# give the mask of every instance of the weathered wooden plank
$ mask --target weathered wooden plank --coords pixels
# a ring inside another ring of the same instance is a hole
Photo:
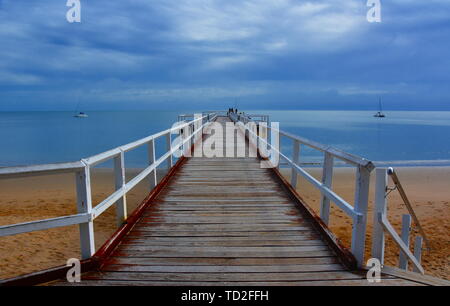
[[[288,198],[272,197],[267,197],[263,199],[241,198],[217,199],[186,199],[181,197],[178,199],[170,199],[166,198],[153,202],[156,203],[171,203],[171,204],[175,203],[179,204],[193,202],[197,202],[198,205],[203,202],[209,205],[223,204],[255,204],[260,205],[269,203],[272,204],[279,204],[279,205],[283,204],[291,206],[295,206]]]
[[[201,192],[188,194],[177,193],[172,195],[163,193],[161,196],[164,200],[166,195],[169,200],[174,200],[179,199],[180,196],[184,198],[196,200],[201,199],[227,199],[231,198],[235,200],[239,200],[243,198],[249,197],[254,198],[264,198],[272,193],[266,192],[254,192],[248,191],[250,192],[241,192],[234,194],[230,195],[230,194],[226,192],[220,193],[214,193],[210,194],[206,193],[199,193]],[[286,198],[284,198],[280,197],[276,200],[282,200]]]
[[[138,245],[161,246],[172,246],[176,245],[178,247],[201,247],[224,246],[230,247],[237,246],[303,246],[314,245],[325,246],[326,244],[321,240],[303,240],[291,241],[287,240],[275,241],[256,241],[252,240],[220,241],[200,241],[196,242],[188,241],[179,241],[157,242],[152,240],[144,239],[136,239],[132,240],[125,240],[121,243],[124,245]]]
[[[167,246],[162,246],[135,244],[130,244],[126,245],[121,245],[118,250],[126,252],[130,251],[130,252],[134,251],[178,253],[195,253],[203,251],[209,253],[219,253],[223,254],[232,253],[272,253],[297,253],[316,251],[325,251],[329,249],[326,245],[312,246],[299,246],[295,247],[291,246],[261,246],[243,247],[239,246],[235,247],[229,247],[217,246],[205,248],[201,246],[199,247],[194,246],[186,247],[182,247],[177,245]]]
[[[216,252],[203,249],[198,251],[191,250],[187,252],[180,252],[175,249],[174,250],[166,249],[159,251],[124,250],[120,247],[115,254],[116,256],[143,257],[207,257],[205,258],[214,257],[240,257],[244,258],[269,257],[278,257],[282,258],[293,257],[318,257],[335,256],[335,254],[328,250],[320,251],[304,251],[300,252],[296,251],[292,252],[284,251],[257,251],[259,252],[251,251],[242,252],[222,251],[218,251]]]
[[[146,230],[151,231],[205,231],[209,232],[222,231],[232,232],[239,231],[269,231],[273,230],[276,231],[288,231],[309,230],[304,226],[298,226],[286,224],[231,224],[226,223],[216,224],[191,224],[161,223],[157,224],[153,223],[148,223],[140,222],[136,227],[136,229],[142,231]]]
[[[273,257],[261,258],[222,258],[218,257],[208,258],[169,258],[147,257],[119,257],[115,256],[108,259],[107,264],[138,265],[144,265],[142,266],[151,265],[161,266],[168,265],[194,266],[219,265],[236,266],[245,265],[253,265],[251,266],[260,265],[303,265],[326,264],[334,264],[338,263],[337,257],[332,256],[326,257],[280,258]]]
[[[233,231],[218,231],[214,232],[180,231],[143,231],[135,229],[128,236],[149,237],[266,237],[272,239],[273,236],[283,236],[285,237],[290,236],[294,237],[300,234],[296,231],[289,231],[279,232],[273,231],[269,232],[259,231],[249,231],[245,232]],[[310,231],[306,230],[303,232],[307,233]]]
[[[207,242],[211,241],[216,242],[228,242],[232,243],[234,241],[252,241],[256,242],[275,241],[285,241],[292,242],[317,239],[317,240],[321,239],[317,233],[303,232],[304,233],[293,236],[291,234],[290,236],[286,235],[281,236],[274,235],[270,236],[268,235],[263,237],[259,236],[241,236],[235,237],[231,236],[217,237],[212,237],[196,236],[187,237],[183,236],[179,237],[155,237],[148,239],[145,237],[141,237],[138,235],[132,235],[132,233],[123,239],[125,241],[139,241],[137,240],[147,241],[150,243],[154,242],[156,244],[159,242],[170,242],[175,244],[181,242]]]
[[[366,279],[340,280],[313,281],[309,280],[303,281],[272,281],[268,280],[259,282],[249,281],[245,282],[241,281],[222,281],[218,282],[214,281],[185,282],[181,281],[132,281],[132,282],[124,280],[83,280],[79,283],[68,283],[68,282],[56,284],[60,286],[219,286],[217,285],[226,286],[423,286],[422,284],[410,281],[398,279],[386,279],[382,278],[380,283],[369,283]]]
[[[111,264],[106,266],[102,271],[115,272],[147,272],[170,273],[257,273],[296,272],[315,272],[338,271],[344,271],[343,265],[338,264],[328,264],[306,265],[283,265],[279,266],[275,265],[239,266],[217,265],[211,266],[151,266],[129,265],[115,265]]]
[[[205,218],[205,223],[200,220],[195,219],[182,221],[182,219],[175,220],[171,219],[159,219],[152,218],[140,221],[140,225],[158,229],[161,230],[166,230],[166,228],[181,230],[181,229],[192,230],[220,229],[230,225],[230,228],[236,227],[245,231],[245,227],[249,227],[253,229],[252,225],[263,227],[267,225],[269,228],[262,228],[263,230],[267,230],[272,226],[288,227],[299,226],[307,226],[308,222],[300,222],[295,220],[291,221],[287,220],[281,221],[283,220],[256,219],[251,222],[245,222],[243,219],[233,220],[220,219],[209,221]]]
[[[243,231],[247,225],[249,228],[252,225],[263,227],[267,225],[268,227],[262,229],[267,230],[271,227],[279,225],[281,227],[304,226],[309,224],[309,223],[296,220],[268,219],[270,218],[256,218],[248,222],[243,219],[234,219],[220,218],[212,220],[191,218],[187,217],[183,220],[182,218],[173,219],[155,218],[148,218],[141,220],[140,225],[158,228],[161,229],[165,227],[181,229],[181,228],[185,228],[189,230],[199,229],[201,230],[211,228],[222,228],[230,224],[230,228],[235,227],[240,227]]]
[[[313,273],[309,272],[303,273],[148,273],[126,272],[112,272],[90,273],[88,275],[84,275],[83,279],[87,280],[88,279],[94,280],[98,279],[109,280],[143,280],[166,281],[194,281],[198,282],[211,281],[254,281],[267,282],[268,280],[275,281],[294,281],[337,280],[362,279],[364,276],[354,273],[342,271],[334,272],[335,271],[325,272],[317,272]]]
[[[299,212],[292,211],[292,209],[286,208],[278,208],[268,211],[265,210],[251,209],[233,210],[229,211],[224,208],[220,209],[211,209],[206,212],[202,210],[189,211],[183,210],[177,211],[175,210],[168,214],[164,211],[157,208],[152,210],[148,210],[144,215],[144,217],[172,217],[195,216],[225,216],[229,217],[242,216],[265,217],[273,216],[276,217],[289,217],[303,219]]]

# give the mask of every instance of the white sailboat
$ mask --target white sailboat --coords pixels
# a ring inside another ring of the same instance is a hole
[[[379,111],[373,116],[379,118],[384,118],[385,116],[385,115],[382,111],[381,97],[379,100]]]
[[[85,118],[89,116],[83,112],[80,112],[75,115],[73,116],[79,118]]]
[[[86,118],[89,116],[85,113],[80,111],[78,112],[74,115],[74,117],[79,118]],[[80,99],[77,104],[76,111],[78,111],[80,103]]]

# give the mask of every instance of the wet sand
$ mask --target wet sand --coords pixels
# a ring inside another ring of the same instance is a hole
[[[450,203],[450,168],[399,168],[398,173],[431,242],[433,248],[431,252],[423,254],[423,265],[428,274],[443,278],[450,279]],[[74,176],[69,174],[4,180],[0,181],[0,225],[10,224],[60,216],[76,213]],[[5,237],[0,237],[0,278],[6,278],[65,264],[68,258],[79,258],[79,240],[78,225]],[[113,191],[114,181],[112,173],[106,170],[98,170],[93,173],[93,203],[97,204]],[[114,206],[94,221],[97,249],[107,240],[116,229]],[[334,188],[343,198],[352,203],[354,190],[354,172],[344,168],[336,169],[334,177]],[[331,220],[330,227],[345,244],[349,245],[351,229],[351,220],[332,204]],[[389,220],[400,231],[401,215],[407,212],[397,193],[393,192],[389,197]],[[299,180],[298,190],[304,199],[317,211],[320,200],[319,194],[305,180]],[[127,198],[129,212],[131,211],[144,199],[148,192],[147,182],[143,182],[130,192]],[[386,264],[397,266],[398,249],[388,240]],[[370,254],[371,213],[369,219],[367,256]],[[310,169],[313,175],[320,178],[319,169]],[[370,214],[373,203],[373,195],[371,195]],[[131,176],[133,172],[126,175]],[[288,177],[288,172],[284,171]]]

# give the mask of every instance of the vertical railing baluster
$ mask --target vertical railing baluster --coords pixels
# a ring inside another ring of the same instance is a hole
[[[370,173],[365,167],[359,165],[357,169],[356,175],[355,190],[355,200],[354,209],[357,213],[361,214],[362,217],[354,218],[353,222],[352,237],[351,250],[357,261],[359,267],[364,267],[364,257],[366,234],[367,215]]]
[[[410,243],[409,239],[411,224],[411,215],[405,213],[402,217],[402,224],[401,239],[409,249]],[[408,266],[408,260],[406,254],[402,251],[400,249],[399,258],[399,268],[405,270],[407,270]]]
[[[414,257],[416,258],[419,263],[421,263],[422,249],[423,238],[420,236],[416,236],[414,244]],[[413,267],[413,271],[419,273],[421,272],[414,266]],[[428,245],[427,246],[428,248]]]
[[[166,148],[167,152],[170,152],[172,148],[171,143],[171,132],[168,132],[166,135]],[[173,157],[171,153],[167,160],[168,170],[168,171],[172,168],[173,164]]]
[[[283,135],[279,134],[279,149],[281,153],[282,151],[282,136]],[[280,156],[278,159],[278,163],[276,165],[276,169],[279,170],[280,168],[281,160]],[[272,158],[274,153],[275,154],[274,150],[271,148],[270,147],[271,156]]]
[[[327,187],[331,189],[332,183],[334,160],[333,156],[329,153],[325,151],[324,156],[322,176],[322,183]],[[323,222],[328,225],[329,221],[330,209],[330,200],[326,196],[322,194],[321,196],[320,215]]]
[[[292,160],[294,164],[298,165],[299,161],[300,149],[300,142],[297,140],[293,140],[293,155]],[[291,175],[291,186],[295,189],[297,185],[298,174],[296,169],[293,167],[292,166]]]
[[[183,143],[182,148],[182,155],[186,157],[191,157],[192,152],[191,151],[191,139],[189,138],[191,134],[189,124],[181,129],[182,135],[182,137],[181,138]]]
[[[156,160],[155,149],[155,139],[151,139],[148,143],[148,164],[150,165],[154,164],[155,160]],[[149,175],[149,180],[150,190],[152,190],[157,184],[157,169],[155,168]]]
[[[76,180],[77,202],[77,209],[78,213],[85,213],[92,214],[92,200],[91,193],[90,172],[90,168],[86,165],[84,169],[80,171],[76,172]],[[89,222],[79,224],[81,258],[84,259],[90,258],[95,252],[95,244],[94,231],[93,220],[87,221]]]
[[[120,189],[125,185],[126,181],[125,174],[125,170],[124,153],[122,150],[119,155],[114,158],[114,163],[115,185],[115,189],[116,191]],[[118,226],[122,225],[125,220],[126,220],[127,216],[126,194],[122,194],[124,195],[116,202],[116,218]]]
[[[195,130],[195,126],[193,122],[192,124],[189,125],[189,129],[191,138],[190,139],[189,144],[192,149],[191,156],[194,156],[195,154],[195,146],[194,146],[196,142],[197,134],[194,134]]]
[[[372,257],[378,259],[383,266],[384,262],[385,236],[384,230],[379,220],[379,215],[385,215],[386,213],[387,200],[386,197],[386,192],[388,184],[388,180],[387,169],[383,168],[377,168],[376,171],[375,201],[375,205],[373,215],[373,222],[372,245]]]

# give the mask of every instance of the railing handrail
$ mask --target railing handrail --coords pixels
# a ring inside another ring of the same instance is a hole
[[[342,160],[350,164],[355,165],[361,166],[365,168],[370,172],[375,168],[375,166],[372,161],[366,159],[356,155],[352,154],[346,152],[329,145],[322,144],[290,133],[282,130],[267,126],[267,130],[274,130],[280,134],[278,135],[284,136],[293,140],[298,141],[302,144],[310,147],[319,151],[326,152],[337,158]],[[245,118],[247,122],[253,120],[250,119],[248,113],[240,116]]]
[[[311,175],[304,170],[298,165],[285,155],[279,150],[277,149],[264,139],[259,136],[252,131],[248,130],[249,133],[260,141],[267,145],[277,154],[299,173],[301,175],[311,183],[323,193],[333,200],[339,207],[351,217],[356,220],[362,217],[362,215],[354,210],[354,208],[346,201],[324,184],[320,182]]]
[[[148,142],[153,139],[156,139],[165,135],[181,129],[200,120],[207,118],[209,116],[203,116],[186,123],[173,127],[151,135],[112,149],[103,152],[83,159],[79,161],[60,163],[45,164],[25,166],[6,167],[0,168],[0,179],[5,178],[10,178],[19,176],[38,175],[56,174],[58,173],[75,172],[83,168],[87,164],[93,166],[117,156],[122,152],[126,152],[134,149]]]
[[[427,249],[431,249],[431,247],[428,239],[413,208],[400,181],[394,169],[395,168],[390,167],[388,170],[388,174],[392,179],[401,197],[415,224],[418,228],[421,235],[424,240],[426,245],[427,245]]]
[[[357,165],[366,168],[371,172],[375,167],[372,161],[366,159],[350,153],[345,152],[330,145],[326,145],[298,136],[292,134],[281,130],[277,130],[280,134],[294,140],[298,141],[302,144],[306,145],[319,151],[330,153],[331,155],[348,163],[353,165]]]
[[[8,178],[39,175],[54,174],[71,172],[75,172],[81,169],[85,166],[81,161],[76,161],[74,162],[59,163],[36,165],[26,166],[22,166],[6,167],[0,168],[0,179],[6,177]]]

